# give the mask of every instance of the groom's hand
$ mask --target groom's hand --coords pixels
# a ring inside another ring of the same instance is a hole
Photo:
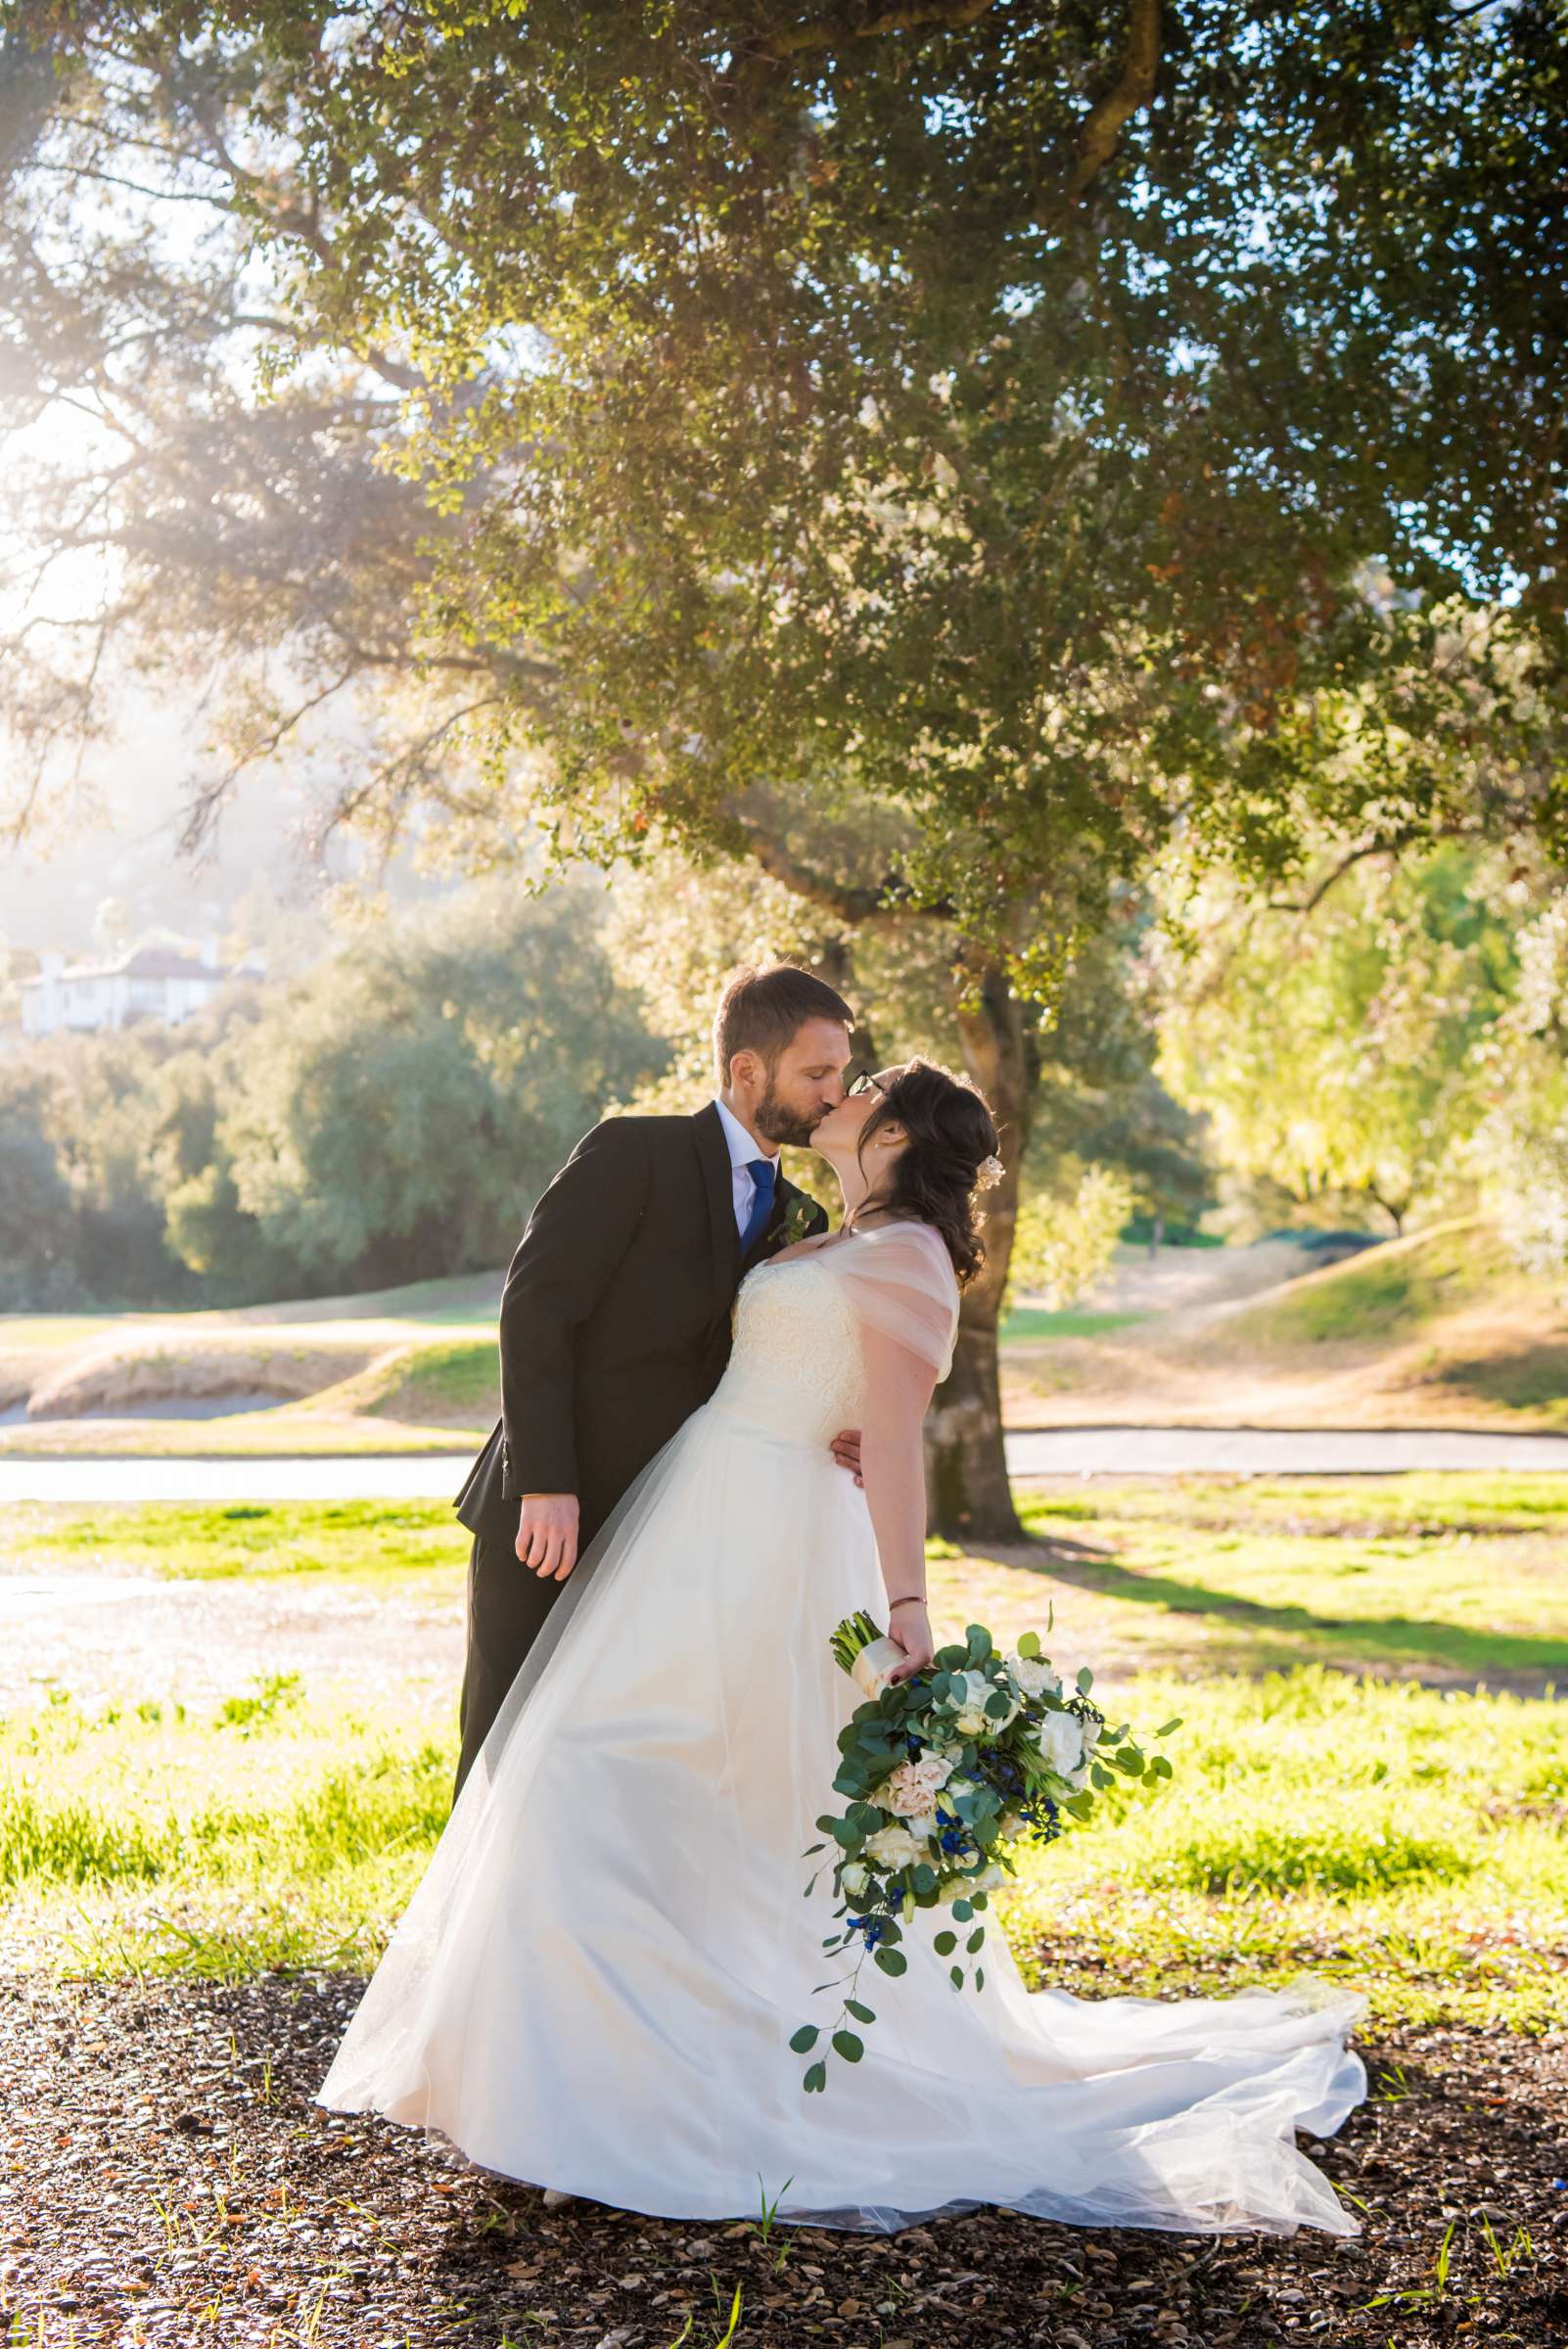
[[[543,1579],[566,1580],[576,1560],[579,1515],[579,1503],[576,1494],[524,1495],[515,1547],[518,1560]]]
[[[860,1465],[861,1433],[857,1428],[841,1432],[832,1440],[831,1449],[837,1462],[853,1473],[857,1487],[863,1484]]]

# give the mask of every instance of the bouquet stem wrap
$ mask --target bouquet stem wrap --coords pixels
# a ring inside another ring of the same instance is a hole
[[[905,1650],[889,1636],[884,1635],[870,1642],[856,1653],[851,1667],[851,1677],[866,1698],[874,1701],[890,1683],[893,1674],[906,1659]]]

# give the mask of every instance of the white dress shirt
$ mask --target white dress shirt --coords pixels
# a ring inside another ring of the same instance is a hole
[[[738,1231],[744,1235],[755,1202],[757,1185],[748,1163],[765,1156],[775,1161],[775,1196],[777,1181],[776,1163],[779,1153],[757,1140],[740,1123],[720,1099],[715,1102],[729,1150],[732,1172],[733,1200]]]

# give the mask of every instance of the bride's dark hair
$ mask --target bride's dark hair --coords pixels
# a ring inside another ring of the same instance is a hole
[[[961,1286],[972,1280],[984,1262],[975,1202],[978,1179],[998,1149],[998,1131],[983,1096],[967,1079],[956,1077],[939,1065],[916,1058],[886,1086],[861,1131],[857,1148],[863,1169],[865,1147],[879,1127],[897,1120],[908,1136],[907,1145],[893,1165],[886,1191],[875,1203],[895,1219],[922,1221],[933,1226],[945,1244]]]

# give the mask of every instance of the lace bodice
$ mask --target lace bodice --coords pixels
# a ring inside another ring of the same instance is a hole
[[[734,1309],[734,1343],[730,1362],[713,1400],[714,1407],[780,1440],[819,1445],[843,1428],[858,1424],[863,1404],[864,1371],[858,1325],[848,1287],[833,1261],[833,1248],[779,1263],[763,1263],[745,1274]]]

